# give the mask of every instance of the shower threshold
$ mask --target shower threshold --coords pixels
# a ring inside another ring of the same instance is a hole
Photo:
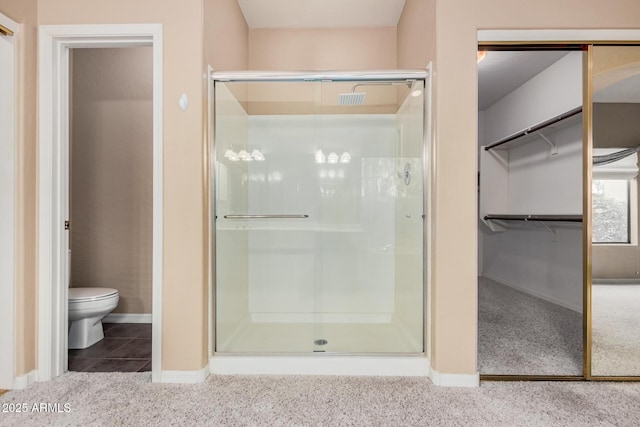
[[[325,353],[318,353],[299,355],[253,355],[226,353],[216,353],[210,360],[209,366],[211,374],[222,375],[326,375],[351,376],[408,376],[425,377],[429,376],[429,361],[424,354],[414,354],[354,355],[341,355]]]

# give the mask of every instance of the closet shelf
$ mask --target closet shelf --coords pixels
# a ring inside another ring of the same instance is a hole
[[[526,136],[533,134],[553,125],[563,122],[572,117],[579,115],[583,111],[581,106],[545,121],[526,129],[494,142],[484,147],[485,152]]]
[[[520,214],[516,215],[508,214],[503,215],[495,214],[490,215],[485,215],[484,220],[516,221],[527,221],[558,222],[582,222],[583,220],[582,215],[548,215]]]

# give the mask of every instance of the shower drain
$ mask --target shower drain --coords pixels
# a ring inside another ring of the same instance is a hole
[[[328,341],[325,339],[318,339],[314,341],[314,344],[317,345],[322,346],[328,344]]]

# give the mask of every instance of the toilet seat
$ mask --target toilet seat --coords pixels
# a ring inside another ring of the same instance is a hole
[[[118,291],[116,289],[108,288],[98,288],[89,287],[85,288],[69,288],[68,298],[70,302],[81,302],[98,301],[112,298],[118,295]]]

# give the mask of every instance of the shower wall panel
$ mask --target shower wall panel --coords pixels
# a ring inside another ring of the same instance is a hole
[[[275,222],[270,220],[251,222],[249,241],[249,309],[253,322],[389,322],[394,309],[394,232],[395,170],[394,149],[397,139],[395,115],[326,115],[320,116],[302,115],[298,116],[250,116],[249,151],[258,150],[264,153],[265,161],[249,163],[248,175],[249,195],[249,211],[253,213],[310,215],[307,220]],[[316,155],[319,149],[326,158],[324,162],[319,162]]]

